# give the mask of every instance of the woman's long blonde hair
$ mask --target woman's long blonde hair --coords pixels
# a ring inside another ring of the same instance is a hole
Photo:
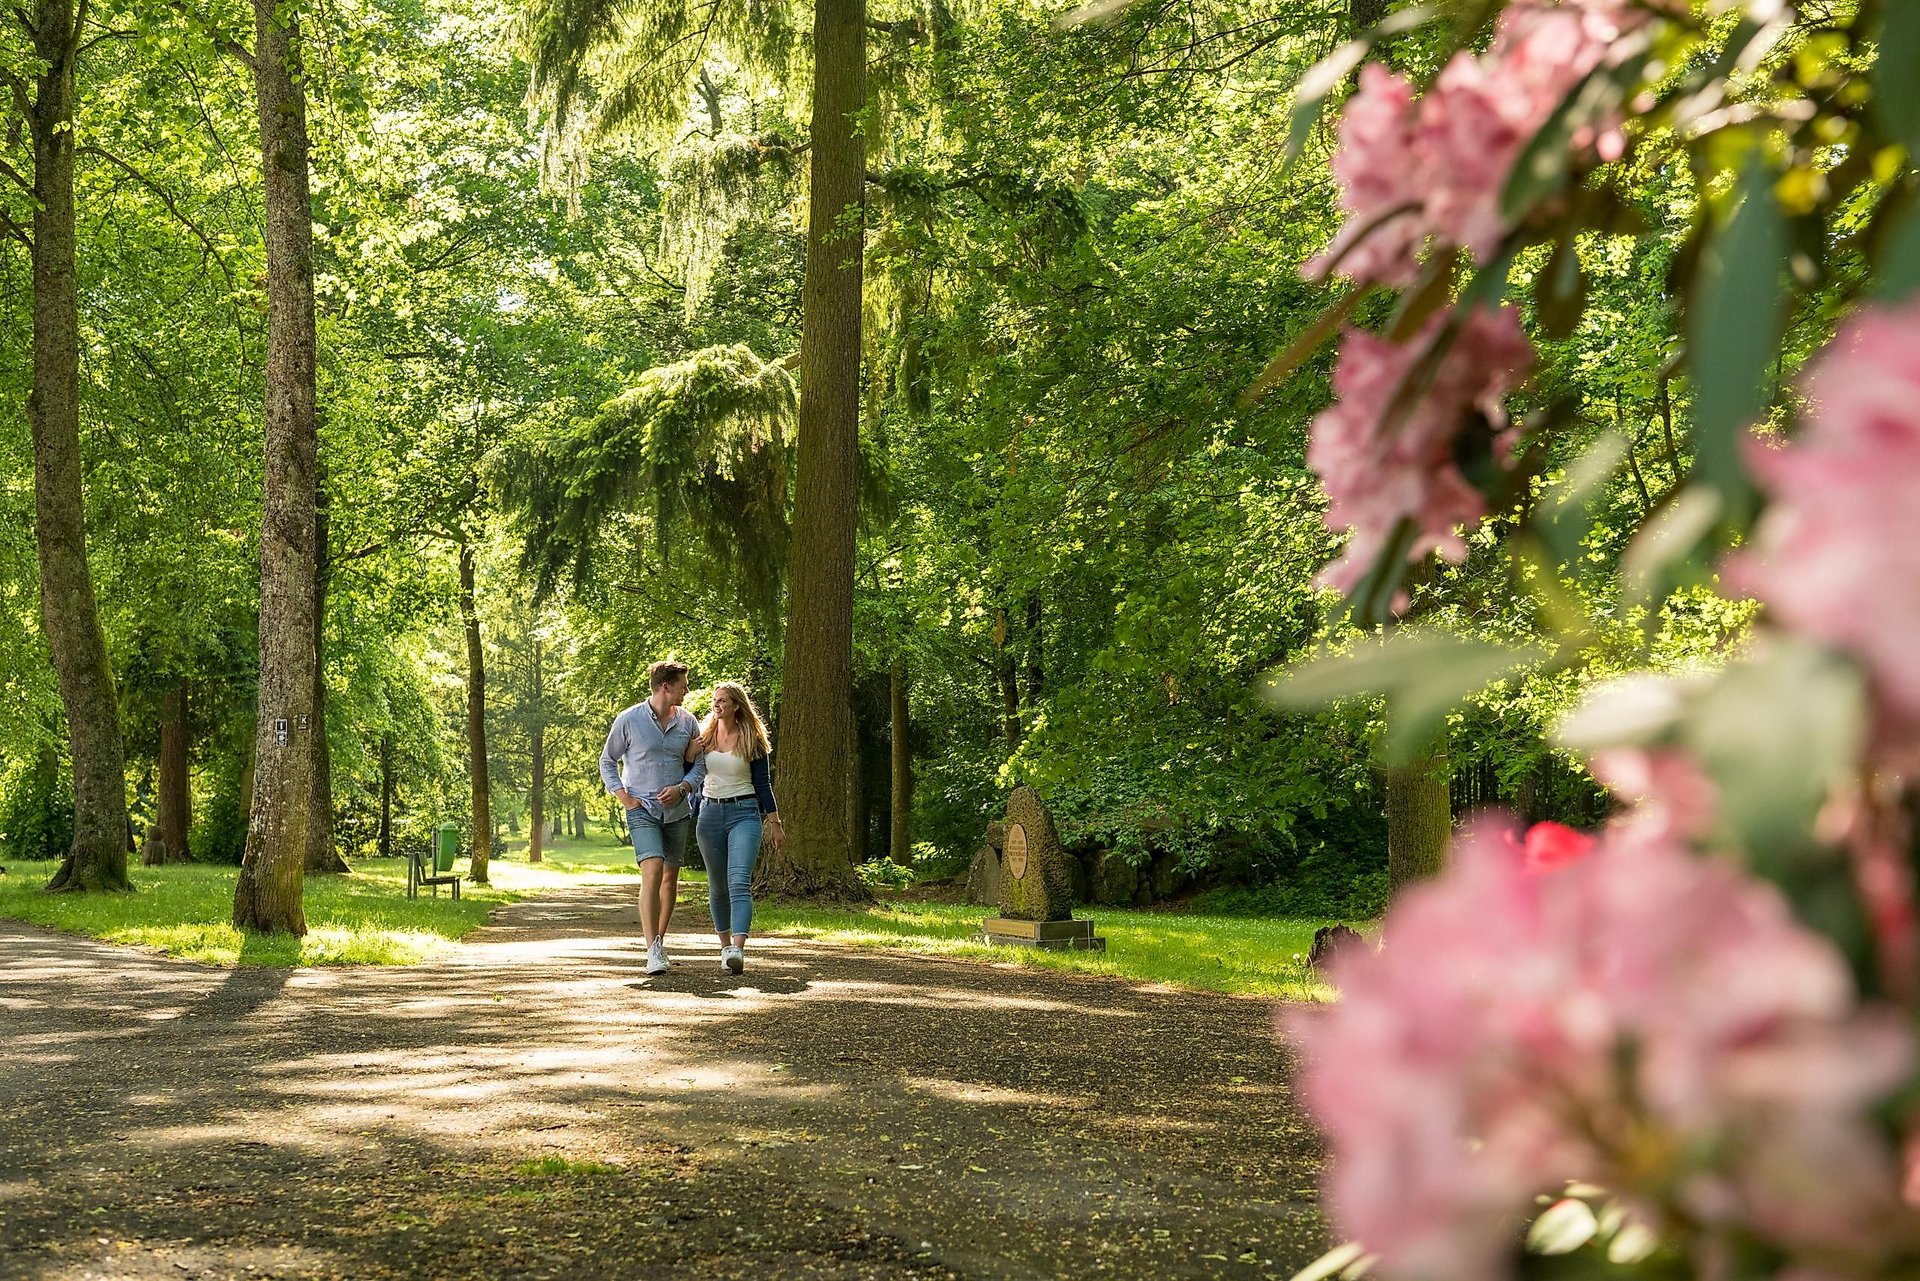
[[[744,760],[751,761],[770,754],[770,737],[758,709],[742,686],[734,681],[720,681],[714,686],[712,707],[701,729],[700,748],[702,752],[718,750],[719,698],[723,692],[730,696],[735,710],[729,726],[734,738],[736,749]]]

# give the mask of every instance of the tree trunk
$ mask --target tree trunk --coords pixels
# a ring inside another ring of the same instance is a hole
[[[380,814],[377,846],[380,858],[391,858],[393,850],[392,808],[395,784],[393,768],[393,748],[392,735],[389,731],[382,735],[379,757],[380,781]]]
[[[572,834],[575,839],[582,839],[586,836],[587,812],[585,805],[581,803],[576,803],[571,811],[572,823]]]
[[[913,799],[912,761],[909,734],[908,678],[904,663],[896,658],[890,673],[890,856],[895,863],[903,866],[911,864],[911,814]]]
[[[188,837],[191,821],[189,708],[187,684],[183,679],[168,692],[163,702],[161,723],[156,827],[157,837],[148,845],[148,865],[188,862]]]
[[[1007,748],[1010,753],[1019,747],[1021,739],[1020,703],[1016,664],[1011,647],[1007,612],[1002,608],[997,615],[995,638],[997,650],[997,676],[1002,706],[1004,735]]]
[[[865,0],[817,0],[814,9],[814,98],[812,107],[809,223],[804,284],[796,482],[782,695],[779,790],[787,841],[764,860],[766,887],[775,894],[852,899],[866,895],[849,862],[847,731],[852,685],[852,626],[860,385],[865,153],[856,118],[865,105]]]
[[[352,871],[336,847],[328,724],[328,707],[325,680],[325,613],[330,572],[326,491],[323,483],[316,487],[316,514],[313,639],[315,656],[313,700],[313,745],[312,784],[305,868],[308,874],[338,874]],[[324,463],[320,473],[324,480]]]
[[[312,791],[316,494],[316,344],[313,291],[308,131],[297,7],[272,0],[254,0],[256,37],[252,60],[261,136],[269,324],[266,368],[265,451],[259,633],[260,667],[254,785],[245,855],[236,884],[233,923],[244,930],[305,934],[302,883]]]
[[[28,115],[34,153],[33,286],[33,380],[28,402],[35,468],[35,511],[42,624],[56,673],[66,720],[75,783],[75,825],[72,843],[46,889],[76,891],[131,890],[126,847],[130,821],[126,800],[124,747],[113,676],[88,565],[79,430],[77,253],[74,183],[75,63],[80,43],[73,0],[39,0],[31,22],[35,52],[44,63]]]
[[[856,865],[865,863],[872,855],[871,846],[872,802],[867,775],[868,748],[867,736],[862,733],[862,719],[857,708],[849,705],[847,721],[847,746],[849,769],[847,800],[848,806],[849,860]]]
[[[546,778],[545,758],[542,653],[538,638],[532,642],[531,661],[531,679],[534,716],[531,727],[531,781],[529,803],[529,863],[542,862],[542,824]]]
[[[467,682],[467,732],[470,760],[472,849],[469,876],[474,884],[488,885],[488,862],[491,851],[490,787],[485,722],[485,670],[481,635],[475,600],[474,552],[470,544],[462,542],[459,549],[459,604],[464,627],[468,667]]]
[[[552,828],[551,835],[554,840],[559,840],[563,835],[563,824],[565,820],[565,810],[557,810],[552,819]]]
[[[1029,595],[1026,608],[1026,635],[1027,643],[1025,669],[1025,698],[1029,708],[1037,707],[1042,694],[1044,682],[1043,619],[1042,601],[1038,595]]]
[[[1446,864],[1451,832],[1448,755],[1443,731],[1437,741],[1405,763],[1385,768],[1389,891],[1393,895],[1412,882],[1437,874]]]

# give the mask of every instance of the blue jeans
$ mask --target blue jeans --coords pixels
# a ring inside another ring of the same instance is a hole
[[[679,868],[687,865],[688,833],[693,821],[686,817],[663,823],[647,812],[644,806],[626,810],[626,821],[637,864],[642,864],[650,858],[664,858],[668,867]]]
[[[695,834],[708,877],[710,909],[716,932],[745,936],[749,931],[753,908],[751,882],[760,851],[762,819],[756,795],[730,800],[705,800],[700,809]]]

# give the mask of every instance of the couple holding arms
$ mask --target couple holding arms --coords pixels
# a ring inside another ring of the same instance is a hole
[[[727,680],[715,684],[712,710],[703,725],[681,707],[689,687],[687,665],[663,660],[649,666],[650,696],[616,716],[599,762],[603,783],[625,808],[629,834],[641,873],[639,920],[647,948],[646,974],[655,976],[669,969],[664,942],[675,902],[679,869],[687,864],[690,831],[708,875],[710,912],[721,946],[721,964],[730,974],[741,974],[753,907],[751,884],[764,829],[767,840],[777,849],[785,837],[770,783],[770,741],[760,714],[741,685]]]

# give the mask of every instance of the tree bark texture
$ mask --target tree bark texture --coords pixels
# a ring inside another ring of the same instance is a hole
[[[996,669],[1002,707],[1004,736],[1008,752],[1016,751],[1021,741],[1020,699],[1017,676],[1017,666],[1012,649],[1007,612],[1003,608],[998,612],[995,635],[997,652]]]
[[[391,731],[387,731],[381,738],[379,757],[380,781],[380,813],[377,846],[380,858],[392,857],[393,845],[392,809],[395,786],[393,766],[393,743]]]
[[[254,780],[246,848],[235,892],[233,923],[242,930],[304,934],[303,881],[313,783],[315,656],[314,605],[317,459],[315,333],[308,136],[298,10],[271,0],[255,0],[255,44],[252,58],[261,138],[268,304],[263,515],[259,631],[260,668]]]
[[[912,758],[909,737],[909,720],[908,677],[904,662],[896,659],[890,670],[890,856],[895,863],[904,866],[911,864],[911,814],[913,798]]]
[[[1404,764],[1389,765],[1385,771],[1389,890],[1393,896],[1410,883],[1438,874],[1446,864],[1451,832],[1448,756],[1444,736]]]
[[[811,131],[809,227],[802,300],[801,389],[798,417],[797,468],[782,690],[779,794],[787,841],[763,859],[765,886],[775,894],[829,898],[865,897],[850,861],[848,730],[852,683],[852,629],[861,347],[865,148],[856,126],[865,101],[865,0],[816,0],[813,36],[815,68]]]
[[[328,734],[328,704],[325,677],[325,616],[330,573],[327,502],[324,480],[324,464],[321,464],[322,482],[316,490],[316,514],[313,639],[315,656],[313,700],[313,749],[312,784],[305,869],[308,874],[339,874],[352,870],[337,850],[331,782],[331,761]]]
[[[37,78],[29,118],[34,157],[32,388],[27,399],[34,455],[36,525],[42,625],[57,676],[67,728],[75,788],[75,825],[72,843],[46,889],[74,891],[131,890],[126,848],[130,822],[126,799],[124,746],[113,675],[88,564],[79,431],[77,251],[74,182],[75,63],[80,41],[73,0],[40,0],[32,14],[33,47],[44,66]]]
[[[531,779],[529,801],[529,863],[542,862],[543,816],[546,781],[542,653],[540,641],[536,638],[531,645],[531,684],[534,715],[530,730],[531,750]]]
[[[156,837],[148,843],[147,864],[183,863],[189,860],[188,839],[191,823],[189,696],[187,683],[183,679],[169,690],[162,703],[157,795]]]
[[[459,604],[464,627],[467,658],[467,733],[470,759],[472,848],[469,876],[475,884],[488,885],[488,863],[491,851],[492,828],[485,716],[485,671],[482,639],[475,599],[474,551],[470,544],[462,543],[459,550]]]

